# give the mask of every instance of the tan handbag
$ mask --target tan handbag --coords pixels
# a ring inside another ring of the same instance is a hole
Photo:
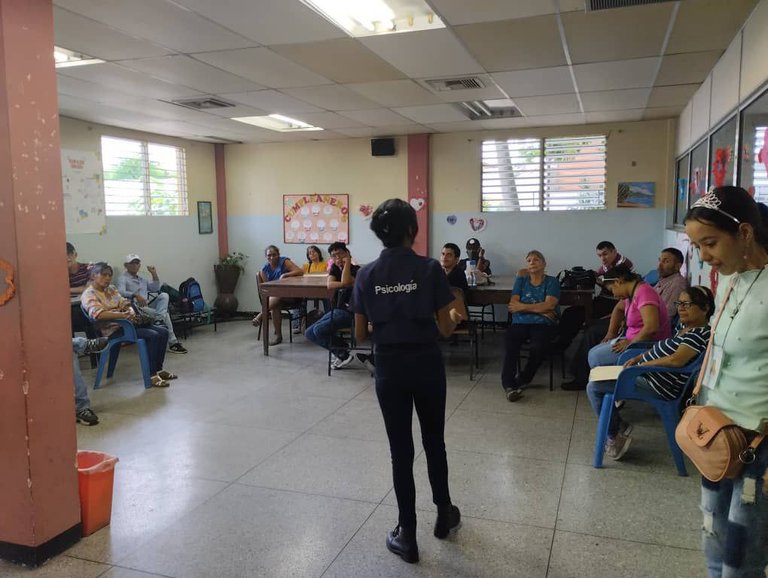
[[[704,375],[707,370],[715,330],[732,290],[732,285],[728,290],[712,329],[709,342],[693,394],[675,431],[675,438],[680,448],[688,457],[704,477],[713,482],[717,482],[725,478],[734,478],[739,476],[744,466],[755,461],[755,451],[765,436],[757,433],[750,443],[747,438],[747,433],[755,433],[741,428],[714,406],[690,405],[700,392]]]

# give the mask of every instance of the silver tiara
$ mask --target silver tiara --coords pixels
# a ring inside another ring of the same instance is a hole
[[[731,219],[738,225],[741,222],[736,217],[720,208],[722,201],[718,198],[713,189],[710,189],[708,192],[694,203],[691,208],[704,208],[716,211]]]

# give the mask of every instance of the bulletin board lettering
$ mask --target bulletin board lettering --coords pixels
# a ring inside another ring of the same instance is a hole
[[[314,193],[305,195],[283,195],[284,233],[284,242],[288,244],[329,244],[337,241],[349,243],[349,194],[322,194]]]

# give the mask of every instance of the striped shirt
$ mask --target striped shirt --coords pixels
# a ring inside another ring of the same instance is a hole
[[[681,345],[685,345],[701,355],[706,349],[710,334],[710,326],[696,327],[685,333],[657,342],[652,349],[643,354],[641,363],[672,355]],[[650,384],[655,393],[665,399],[670,400],[679,398],[690,376],[682,373],[650,373],[642,375]]]
[[[69,272],[69,286],[72,288],[76,288],[85,286],[88,284],[90,271],[90,265],[82,263],[78,263],[78,269],[76,273]]]

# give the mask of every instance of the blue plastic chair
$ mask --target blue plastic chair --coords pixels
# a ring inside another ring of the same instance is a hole
[[[624,400],[638,400],[652,405],[660,415],[666,434],[668,442],[679,476],[688,476],[683,455],[675,439],[675,430],[680,418],[683,403],[689,396],[702,362],[702,354],[683,368],[671,368],[647,366],[631,366],[621,371],[617,380],[614,392],[606,394],[603,398],[596,435],[593,463],[593,468],[602,468],[604,448],[608,434],[608,429],[615,401]],[[637,377],[649,373],[680,373],[689,375],[688,381],[679,398],[672,400],[663,400],[644,392],[636,390],[635,381]],[[638,353],[637,349],[623,353],[619,360],[620,365]]]
[[[94,389],[99,389],[105,366],[107,367],[107,379],[113,376],[120,350],[123,344],[137,344],[145,389],[152,388],[150,372],[149,356],[145,340],[138,337],[136,330],[133,324],[127,320],[119,319],[117,320],[110,320],[110,323],[118,324],[121,328],[123,332],[122,336],[109,340],[107,347],[100,353],[95,382]],[[93,322],[95,320],[88,318]]]
[[[644,281],[650,285],[654,286],[658,283],[659,279],[659,274],[657,269],[651,269],[644,277]]]

